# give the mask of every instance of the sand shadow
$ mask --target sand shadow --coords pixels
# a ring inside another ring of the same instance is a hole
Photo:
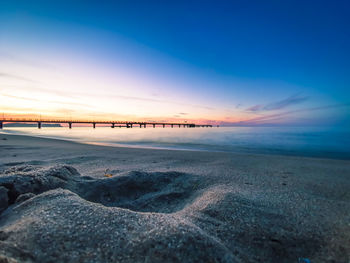
[[[139,212],[173,213],[183,209],[197,194],[201,182],[198,176],[184,173],[174,172],[155,172],[151,173],[135,171],[109,178],[104,178],[98,179],[86,176],[81,176],[76,169],[70,166],[61,166],[48,169],[49,170],[40,169],[30,166],[17,166],[16,169],[10,169],[0,177],[0,187],[6,188],[8,197],[8,206],[20,201],[24,201],[34,195],[40,194],[49,190],[60,188],[69,190],[77,194],[82,198],[88,201],[101,204],[105,206],[125,208]]]

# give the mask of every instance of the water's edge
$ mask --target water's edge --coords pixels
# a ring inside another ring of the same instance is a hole
[[[1,133],[8,134],[14,134],[71,141],[80,143],[105,146],[152,149],[178,150],[197,151],[225,152],[260,154],[266,154],[310,157],[340,159],[350,160],[350,138],[348,131],[340,131],[314,130],[300,128],[294,129],[269,128],[261,127],[252,129],[243,127],[235,128],[203,129],[112,129],[105,127],[98,127],[98,129],[93,129],[86,127],[77,127],[71,130],[64,128],[47,128],[39,130],[34,128],[8,128],[1,131]]]

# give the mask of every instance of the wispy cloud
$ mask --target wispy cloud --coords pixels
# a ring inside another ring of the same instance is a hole
[[[271,122],[279,120],[284,117],[297,113],[305,112],[309,112],[323,110],[335,108],[349,107],[350,105],[350,104],[331,104],[333,105],[328,105],[316,107],[302,109],[289,111],[273,114],[262,116],[257,117],[242,121],[231,124],[253,125],[254,125],[266,122]]]
[[[277,110],[281,109],[294,105],[299,104],[309,99],[309,97],[303,96],[296,94],[298,95],[294,95],[280,101],[274,102],[267,105],[263,108],[263,109],[267,111],[272,110]]]
[[[5,78],[10,78],[12,79],[25,81],[35,83],[39,83],[41,82],[28,78],[18,75],[12,74],[1,72],[0,73],[0,77]]]
[[[1,85],[1,87],[14,89],[22,91],[27,91],[29,90],[33,92],[44,93],[50,95],[55,95],[66,98],[72,98],[74,99],[79,98],[78,94],[83,95],[85,94],[81,93],[73,92],[66,93],[68,92],[58,90],[43,88],[37,87],[37,85],[19,86],[21,85]]]
[[[263,109],[263,105],[256,105],[252,106],[246,109],[245,111],[254,112],[261,111]]]
[[[260,105],[262,104],[252,106],[246,109],[245,110],[245,111],[250,112],[257,112],[270,111],[283,109],[294,105],[300,104],[308,100],[310,98],[306,96],[301,96],[300,94],[296,94],[286,98],[279,101],[277,101],[264,105]]]
[[[80,103],[74,102],[65,102],[53,100],[48,100],[45,102],[52,103],[62,105],[77,106],[81,106],[87,108],[91,108],[91,106],[87,104]],[[36,102],[42,102],[42,100],[33,98],[25,97],[21,96],[17,96],[4,93],[0,93],[1,96],[10,98],[24,100]]]
[[[131,96],[120,95],[112,94],[99,94],[76,92],[72,91],[68,92],[58,90],[41,88],[37,87],[28,87],[12,86],[15,88],[21,90],[28,90],[28,89],[42,93],[52,94],[57,95],[64,97],[77,99],[87,97],[95,97],[112,99],[121,100],[126,100],[139,101],[152,103],[175,104],[173,105],[187,106],[209,110],[214,110],[216,109],[211,107],[195,104],[190,104],[174,101],[163,99],[159,99],[143,97]],[[187,113],[179,113],[184,115]],[[9,87],[9,85],[6,86]]]
[[[195,104],[190,104],[174,101],[159,99],[148,98],[131,96],[115,95],[110,95],[104,94],[102,95],[93,95],[96,96],[106,96],[110,98],[122,99],[127,100],[141,101],[145,102],[160,103],[173,104],[183,106],[188,106],[210,110],[214,110],[216,109],[211,107]]]
[[[184,118],[184,116],[188,115],[188,113],[182,112],[179,113],[172,116],[178,118],[180,118],[180,117]]]
[[[6,60],[13,61],[22,65],[24,65],[37,68],[46,69],[56,69],[54,66],[48,63],[40,61],[33,60],[31,59],[25,58],[21,56],[10,54],[11,53],[0,52],[0,59],[2,60]]]

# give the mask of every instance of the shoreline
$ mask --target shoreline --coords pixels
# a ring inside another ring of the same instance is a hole
[[[293,157],[310,158],[330,160],[339,160],[350,161],[350,154],[345,152],[327,152],[316,153],[316,151],[308,151],[304,152],[293,150],[283,150],[275,148],[266,149],[262,148],[243,148],[235,150],[217,150],[211,149],[189,148],[174,147],[158,146],[147,146],[140,144],[129,144],[105,142],[100,142],[80,141],[63,137],[54,137],[42,135],[24,134],[13,134],[0,131],[0,135],[18,136],[22,136],[38,138],[53,140],[63,141],[75,143],[83,145],[89,145],[103,147],[125,148],[132,149],[156,150],[173,151],[189,151],[198,152],[219,153],[234,154],[242,155],[240,154],[255,155],[280,156]]]
[[[298,258],[306,258],[314,262],[348,262],[350,255],[350,229],[349,223],[350,197],[348,190],[350,186],[350,161],[304,157],[256,154],[195,151],[184,151],[98,146],[69,141],[18,135],[0,134],[0,195],[7,200],[0,218],[0,259],[33,262],[72,261],[117,262],[196,262],[200,261],[227,262],[298,262]]]

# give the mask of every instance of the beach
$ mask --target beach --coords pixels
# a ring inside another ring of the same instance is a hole
[[[309,262],[350,262],[350,160],[242,153],[148,149],[91,145],[61,140],[18,135],[0,134],[0,262]]]

